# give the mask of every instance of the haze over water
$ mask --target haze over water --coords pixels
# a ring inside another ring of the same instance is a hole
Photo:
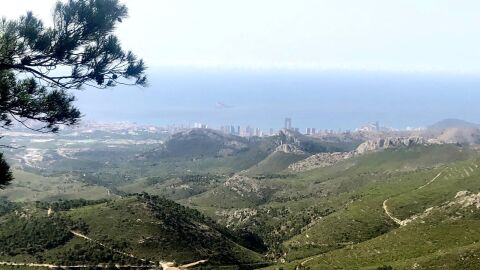
[[[480,32],[479,1],[427,0],[384,1],[380,0],[352,1],[305,0],[291,1],[227,1],[215,0],[153,1],[126,1],[130,16],[115,31],[125,48],[135,52],[146,61],[151,87],[147,89],[122,88],[100,92],[93,89],[80,93],[78,105],[87,119],[103,121],[127,121],[161,125],[203,122],[212,126],[227,125],[250,125],[266,129],[281,127],[285,116],[292,117],[294,126],[301,128],[307,127],[352,129],[370,121],[380,121],[382,125],[399,128],[424,126],[443,118],[458,118],[479,122],[479,79],[457,74],[480,74]],[[52,7],[57,0],[16,0],[15,4],[2,6],[1,15],[13,20],[31,9],[48,25],[52,22]]]
[[[325,72],[277,70],[236,70],[220,71],[213,69],[155,69],[150,71],[150,87],[145,89],[121,87],[111,90],[101,91],[91,90],[78,93],[78,104],[87,118],[102,121],[130,121],[144,124],[167,125],[186,125],[201,122],[214,126],[230,124],[235,125],[250,125],[266,129],[282,127],[284,117],[293,117],[293,126],[301,128],[310,127],[336,129],[352,129],[371,121],[380,121],[382,125],[397,128],[422,127],[444,118],[459,118],[480,123],[480,91],[480,78],[468,75],[456,75],[416,73],[346,72]],[[104,100],[111,100],[107,105]]]

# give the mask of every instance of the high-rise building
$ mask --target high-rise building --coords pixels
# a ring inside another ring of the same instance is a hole
[[[284,128],[287,130],[291,130],[292,128],[292,119],[290,118],[285,118],[285,124]]]
[[[205,124],[197,122],[198,123],[194,123],[194,128],[197,128],[204,129],[209,127]]]

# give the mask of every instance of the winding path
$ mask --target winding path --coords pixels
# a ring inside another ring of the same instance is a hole
[[[382,206],[385,213],[389,218],[397,224],[401,226],[404,226],[413,220],[414,219],[399,220],[401,219],[396,218],[390,211],[387,204],[390,198],[384,200]],[[438,177],[440,177],[443,171],[439,173],[428,182],[420,187],[415,190],[417,190],[422,189],[427,186],[434,182]],[[318,254],[320,255],[313,256],[308,258],[300,263],[303,266],[310,261],[323,255],[324,254]]]
[[[415,215],[411,217],[404,220],[395,217],[389,209],[387,204],[391,197],[385,200],[384,199],[382,206],[385,213],[389,218],[397,224],[401,226],[405,226],[406,225],[417,218],[418,216]],[[452,171],[457,169],[455,167],[455,169],[447,167],[443,170],[438,173],[438,174],[425,184],[415,189],[415,190],[419,190],[424,188],[428,186],[437,180],[443,173],[444,172],[449,173],[447,172],[448,170]],[[308,258],[301,262],[300,264],[303,266],[310,261],[316,258],[323,256],[325,254],[320,254]],[[476,164],[472,164],[475,168],[479,168],[480,166]],[[468,176],[470,175],[466,169],[464,167],[464,171]],[[472,172],[475,170],[470,167],[469,166],[469,170]],[[450,174],[449,174],[450,177],[452,175]],[[446,179],[448,179],[448,175],[447,177]]]
[[[71,230],[71,233],[75,236],[86,240],[96,244],[112,251],[118,254],[140,260],[144,262],[148,262],[150,265],[144,265],[140,266],[136,265],[123,265],[115,264],[115,267],[119,269],[125,268],[126,269],[150,269],[154,268],[157,263],[162,266],[163,270],[182,270],[191,268],[208,262],[208,260],[201,260],[183,265],[175,267],[173,262],[166,262],[162,261],[158,262],[150,261],[136,256],[130,253],[127,253],[110,247],[79,232]],[[111,265],[107,264],[89,265],[85,264],[81,265],[59,265],[43,263],[12,262],[0,261],[0,266],[15,266],[44,268],[55,269],[73,269],[98,268],[102,268],[106,269],[111,267]]]
[[[208,262],[208,260],[201,260],[183,265],[176,267],[172,266],[175,264],[173,262],[159,261],[160,262],[149,261],[145,259],[141,258],[138,257],[130,253],[127,253],[110,247],[81,233],[76,231],[71,231],[72,234],[78,237],[94,243],[110,250],[118,254],[136,259],[141,260],[141,261],[150,263],[151,265],[147,267],[135,267],[138,268],[146,268],[150,267],[150,268],[157,263],[161,265],[163,269],[168,270],[181,270],[191,268],[199,265]]]
[[[393,216],[393,215],[388,208],[388,207],[387,203],[390,198],[389,198],[383,201],[383,209],[386,215],[393,221],[397,224],[401,226],[404,226],[413,220],[414,219],[408,218],[410,219],[401,220]],[[437,179],[441,176],[444,170],[440,172],[428,182],[425,184],[421,186],[414,190],[418,190],[422,189],[431,184]],[[446,170],[449,168],[445,169]]]
[[[107,264],[89,265],[68,265],[70,266],[62,265],[34,263],[21,263],[0,261],[0,266],[9,266],[18,267],[16,266],[27,267],[45,268],[54,269],[74,269],[97,268],[105,268],[103,269],[111,268],[111,265]],[[161,266],[165,270],[182,270],[197,266],[205,263],[209,260],[201,260],[199,261],[183,265],[177,267],[169,266]],[[116,264],[115,267],[118,269],[151,269],[156,267],[152,265],[139,266],[135,265],[120,265]]]
[[[70,231],[73,235],[86,240],[92,242],[96,244],[112,251],[118,254],[128,257],[140,260],[144,262],[155,263],[155,262],[146,260],[141,258],[139,258],[130,253],[128,253],[112,248],[96,240],[92,239],[89,237],[79,232],[75,231],[71,230],[73,231]],[[161,260],[160,265],[161,263],[162,267],[166,267],[174,264],[172,263],[166,262],[162,262]]]
[[[88,265],[77,265],[67,266],[50,264],[30,263],[26,263],[6,262],[0,261],[0,266],[15,266],[44,268],[55,269],[69,269],[76,268],[80,269],[91,268],[108,268],[112,267],[108,264]],[[133,269],[131,268],[139,269],[150,269],[153,267],[150,265],[146,266],[126,265],[115,265],[116,269],[117,268]]]
[[[424,185],[416,189],[418,190],[422,189],[434,182],[438,177],[440,177],[443,171],[441,172],[440,172],[432,179],[430,181]]]
[[[393,216],[393,215],[389,210],[387,204],[387,203],[389,199],[386,199],[383,203],[383,208],[386,215],[397,224],[401,226],[403,226],[405,225],[404,221],[401,220]]]

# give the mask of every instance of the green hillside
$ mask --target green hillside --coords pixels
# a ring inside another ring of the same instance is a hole
[[[0,190],[0,196],[7,198],[12,201],[18,202],[47,200],[68,199],[80,199],[78,198],[89,199],[113,198],[118,197],[110,193],[108,189],[104,187],[94,185],[80,181],[71,175],[67,174],[63,175],[49,176],[45,176],[20,170],[14,170],[13,173],[16,180],[4,190]]]
[[[411,269],[415,266],[419,269],[434,269],[445,267],[441,269],[475,269],[479,267],[480,261],[472,255],[478,248],[480,214],[478,200],[474,195],[480,191],[480,171],[478,167],[480,163],[473,152],[467,149],[442,147],[421,150],[421,155],[404,152],[411,150],[387,151],[362,158],[355,166],[342,173],[343,177],[356,170],[367,172],[366,179],[359,174],[344,178],[340,177],[323,182],[338,187],[342,187],[334,197],[317,200],[317,203],[323,201],[333,209],[331,214],[318,218],[301,229],[301,233],[283,242],[283,249],[286,254],[285,259],[294,261],[290,264],[280,265],[285,269],[293,269],[300,265],[314,269],[375,269],[385,264],[391,265],[396,269]],[[464,201],[473,201],[472,206],[460,201],[458,194],[462,191],[469,191],[472,196]],[[415,167],[411,167],[413,159],[417,161]],[[377,167],[382,173],[375,173]],[[430,151],[434,151],[438,155],[432,155]],[[409,165],[405,167],[405,160]]]
[[[382,204],[387,200],[387,207],[400,219],[405,219],[453,198],[458,191],[467,190],[474,192],[480,188],[475,165],[478,155],[474,149],[452,145],[433,145],[389,150],[365,155],[346,160],[332,166],[295,174],[255,176],[241,175],[229,179],[223,184],[213,189],[192,197],[183,202],[208,214],[219,222],[235,230],[246,230],[261,237],[269,248],[269,254],[275,258],[298,262],[297,260],[348,248],[394,232],[398,226],[385,212]]]
[[[269,174],[273,174],[281,172],[287,169],[290,164],[294,163],[303,159],[307,158],[309,156],[306,154],[301,154],[287,153],[278,151],[271,154],[264,159],[247,170],[246,174],[255,175]]]
[[[337,141],[333,138],[317,138],[289,132],[267,138],[243,138],[221,134],[210,130],[196,130],[175,135],[164,143],[137,149],[132,144],[108,150],[100,144],[81,152],[62,150],[64,155],[53,162],[39,161],[38,168],[17,166],[17,181],[1,192],[2,202],[0,209],[1,223],[11,227],[0,232],[0,242],[4,246],[0,261],[59,263],[77,265],[85,262],[136,265],[159,263],[183,264],[198,262],[211,269],[222,267],[249,269],[264,267],[267,261],[273,265],[267,269],[376,269],[384,265],[396,269],[475,269],[478,265],[475,255],[479,248],[477,194],[480,190],[480,157],[477,148],[458,144],[417,145],[368,153],[335,162],[330,166],[299,172],[287,169],[289,165],[319,152],[350,150],[358,143],[353,139]],[[108,155],[123,155],[110,162]],[[45,216],[49,208],[55,210],[53,216]],[[82,161],[73,167],[76,158]]]
[[[105,263],[111,263],[123,265],[155,265],[153,262],[183,264],[201,261],[209,265],[256,265],[264,263],[264,259],[258,254],[238,244],[240,238],[197,211],[186,208],[171,201],[157,197],[143,194],[112,201],[100,202],[78,201],[64,201],[59,203],[15,204],[3,202],[0,220],[2,224],[0,232],[0,261],[22,263],[48,263],[58,265],[95,265]],[[47,217],[47,207],[58,210]]]

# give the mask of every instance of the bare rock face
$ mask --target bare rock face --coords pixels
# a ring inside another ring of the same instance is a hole
[[[239,175],[235,175],[231,177],[224,183],[224,185],[237,193],[241,196],[242,196],[246,193],[259,193],[260,191],[260,187],[257,181],[246,176]]]
[[[417,145],[427,145],[433,143],[422,137],[388,137],[374,140],[370,140],[365,142],[358,146],[356,150],[356,154],[365,154],[365,153],[378,151],[386,149],[393,149],[412,146]]]
[[[388,149],[392,149],[405,148],[417,145],[421,145],[440,144],[440,141],[432,139],[428,140],[422,137],[389,137],[378,139],[365,141],[365,142],[358,146],[356,150],[349,152],[320,153],[311,156],[305,159],[292,164],[288,168],[293,171],[299,172],[313,169],[331,166],[343,160],[351,158],[356,156]]]
[[[350,158],[354,156],[354,152],[336,152],[334,153],[321,153],[313,155],[305,159],[295,163],[291,164],[288,168],[293,171],[299,172],[313,169],[331,166],[342,160]]]
[[[459,191],[456,195],[454,201],[449,204],[450,206],[455,204],[463,206],[461,207],[463,208],[473,206],[477,208],[478,210],[480,207],[480,193],[476,194],[468,191]]]
[[[299,146],[291,144],[282,144],[277,147],[275,151],[287,153],[300,154],[305,154],[305,150],[304,152]]]
[[[218,211],[218,210],[214,213],[218,216],[221,216],[225,221],[226,227],[232,227],[240,224],[244,224],[248,222],[250,219],[258,214],[258,210],[254,208],[244,208],[242,209],[222,210]]]

